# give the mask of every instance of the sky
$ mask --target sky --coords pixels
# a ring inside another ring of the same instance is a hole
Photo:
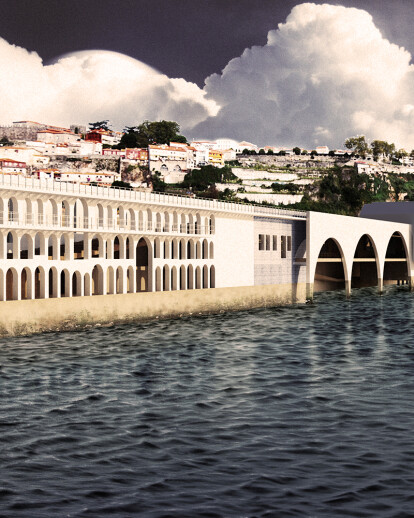
[[[15,120],[31,120],[66,125],[109,119],[116,130],[148,120],[177,120],[187,138],[232,138],[264,145],[313,147],[326,144],[333,148],[342,147],[346,137],[361,134],[395,142],[399,147],[414,148],[414,89],[412,59],[414,40],[411,35],[414,18],[414,3],[410,0],[373,0],[300,3],[287,0],[93,0],[13,0],[0,0],[4,16],[0,17],[0,123],[10,123]]]

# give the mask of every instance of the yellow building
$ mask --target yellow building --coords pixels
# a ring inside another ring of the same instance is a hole
[[[218,167],[224,166],[224,155],[223,151],[215,150],[210,148],[209,153],[209,164],[210,164],[214,166],[220,166]]]

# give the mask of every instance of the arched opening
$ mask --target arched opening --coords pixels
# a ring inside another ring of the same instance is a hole
[[[16,198],[13,197],[8,200],[8,221],[11,222],[17,222],[18,220],[18,204]]]
[[[147,209],[147,230],[152,230],[152,211],[149,209]]]
[[[83,295],[82,294],[82,279],[81,274],[77,271],[73,273],[72,278],[72,296],[74,297]]]
[[[17,244],[17,236],[14,235],[14,233],[10,232],[7,235],[7,240],[6,238],[7,244],[7,259],[12,259],[16,257],[17,259],[17,250],[16,252]]]
[[[194,270],[192,265],[189,265],[187,271],[187,289],[194,289]]]
[[[203,289],[205,289],[209,287],[209,281],[208,276],[209,278],[208,272],[209,274],[207,265],[204,265],[203,270]]]
[[[216,267],[212,266],[210,268],[210,288],[215,288],[215,268]]]
[[[130,293],[134,293],[134,270],[132,266],[129,266],[127,272],[127,292]]]
[[[91,294],[91,277],[89,273],[86,273],[84,277],[84,296],[90,296]]]
[[[319,292],[345,289],[345,271],[341,251],[336,240],[329,238],[323,245],[319,254],[315,272],[314,285],[314,292]]]
[[[201,259],[202,257],[202,250],[201,243],[198,241],[197,240],[196,247],[196,257],[197,259]]]
[[[121,267],[118,267],[116,271],[116,293],[118,294],[122,294],[124,291],[124,284],[123,271]]]
[[[383,280],[384,285],[395,284],[404,284],[409,282],[407,246],[403,237],[399,232],[395,232],[390,239],[387,249],[386,254],[384,267]]]
[[[120,240],[118,236],[116,236],[114,240],[114,246],[113,251],[114,253],[113,258],[116,259],[120,259]]]
[[[129,209],[129,228],[132,230],[136,230],[136,220],[135,213],[133,209]]]
[[[35,276],[34,280],[35,284],[35,294],[34,294],[36,299],[41,299],[45,298],[46,294],[46,287],[45,285],[46,277],[44,269],[41,267],[37,267],[35,271]]]
[[[194,230],[195,234],[201,234],[201,217],[199,213],[197,213],[194,225]]]
[[[35,256],[44,255],[45,253],[45,239],[42,233],[38,233],[35,235],[34,246],[34,254]]]
[[[103,270],[101,266],[96,264],[92,271],[92,295],[103,295],[104,288],[103,283]]]
[[[100,204],[97,205],[98,226],[99,228],[103,228],[104,226],[104,209],[102,205]]]
[[[142,237],[138,242],[136,249],[136,292],[145,292],[150,291],[150,271],[151,251],[148,242]]]
[[[185,243],[184,239],[181,239],[179,245],[179,260],[184,259],[186,258],[185,249]]]
[[[194,259],[195,257],[195,248],[193,240],[189,240],[187,243],[187,259]]]
[[[180,270],[180,290],[185,290],[187,286],[186,285],[186,269],[184,265],[181,265]]]
[[[33,219],[32,208],[32,203],[30,199],[26,199],[26,207],[25,218],[26,224],[31,225],[34,223]]]
[[[70,297],[71,295],[71,278],[69,273],[66,269],[61,271],[60,278],[60,291],[61,297]]]
[[[168,212],[164,212],[164,224],[163,231],[166,232],[170,232],[170,221],[169,214]]]
[[[186,216],[185,214],[181,214],[181,218],[180,229],[180,233],[186,233]]]
[[[209,257],[209,249],[207,240],[203,240],[202,249],[202,259],[208,259]]]
[[[20,259],[33,259],[33,242],[32,238],[29,234],[25,234],[21,237],[20,242]]]
[[[92,258],[101,257],[103,245],[103,242],[102,238],[95,235],[92,239],[91,244],[91,250]]]
[[[177,269],[174,265],[171,271],[171,290],[173,291],[177,290]]]
[[[201,289],[202,285],[201,278],[201,268],[198,266],[197,265],[196,272],[196,289]]]
[[[125,253],[126,259],[130,259],[130,239],[127,237],[125,245]]]
[[[53,267],[49,269],[48,279],[49,281],[49,298],[57,298],[58,296],[59,291],[58,286],[58,273],[56,268],[54,267]]]
[[[160,267],[157,267],[155,271],[155,277],[156,291],[162,291],[162,278],[161,271]]]
[[[351,288],[357,288],[374,286],[378,286],[377,257],[373,242],[369,236],[365,234],[360,239],[357,245],[354,256],[352,269]]]
[[[66,227],[70,226],[70,209],[69,205],[67,201],[62,201],[61,206],[61,226]]]
[[[214,259],[214,243],[212,242],[210,242],[209,249],[209,257],[210,259]]]
[[[209,221],[209,232],[210,234],[214,234],[215,232],[215,219],[214,215],[211,215]]]
[[[170,242],[169,240],[165,240],[163,244],[164,249],[164,253],[163,255],[164,259],[169,259],[170,257]]]
[[[58,240],[56,235],[53,235],[48,238],[48,259],[51,260],[57,260],[58,258]]]
[[[190,214],[188,215],[187,228],[186,230],[187,234],[193,234],[194,232],[194,221],[193,216],[194,215]]]
[[[44,223],[44,214],[43,201],[40,199],[38,199],[37,202],[37,224],[43,225]]]
[[[13,268],[11,268],[7,271],[6,276],[6,299],[7,301],[12,300],[18,300],[18,275],[17,271]]]
[[[163,291],[170,291],[170,270],[168,265],[165,265],[163,268]]]
[[[84,234],[80,233],[75,233],[74,236],[74,259],[77,260],[83,260],[84,258],[85,253]]]
[[[154,241],[154,258],[160,258],[161,256],[161,248],[160,239],[158,238],[157,237]]]
[[[21,298],[22,300],[31,299],[32,297],[32,277],[30,269],[26,267],[22,270],[21,275]]]
[[[107,294],[114,294],[115,292],[115,283],[114,270],[110,265],[107,270]]]
[[[160,213],[156,213],[156,224],[155,231],[157,232],[161,232],[162,230],[161,218],[161,214]]]

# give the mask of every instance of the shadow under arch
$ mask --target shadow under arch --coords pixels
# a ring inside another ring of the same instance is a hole
[[[385,259],[383,277],[383,281],[384,285],[409,283],[410,277],[409,272],[410,270],[408,248],[404,238],[400,232],[396,231],[392,235],[389,241],[387,248]]]
[[[379,274],[380,270],[377,249],[374,241],[370,235],[364,233],[359,240],[355,250],[352,267],[351,282],[351,289],[356,288],[378,286],[379,284]]]
[[[153,254],[151,243],[149,239],[145,237],[141,237],[136,246],[136,292],[145,292],[152,291],[152,276]]]
[[[340,290],[344,290],[346,287],[346,272],[347,270],[344,256],[342,248],[336,239],[332,238],[328,238],[323,244],[319,253],[314,276],[314,292],[318,292]]]

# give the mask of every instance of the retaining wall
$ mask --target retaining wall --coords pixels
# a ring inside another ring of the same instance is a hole
[[[274,306],[305,302],[306,298],[306,283],[292,284],[223,288],[200,290],[139,293],[131,294],[27,300],[0,302],[0,336],[18,335],[49,331],[77,329],[92,325],[107,325],[113,323],[182,316],[186,315]]]

